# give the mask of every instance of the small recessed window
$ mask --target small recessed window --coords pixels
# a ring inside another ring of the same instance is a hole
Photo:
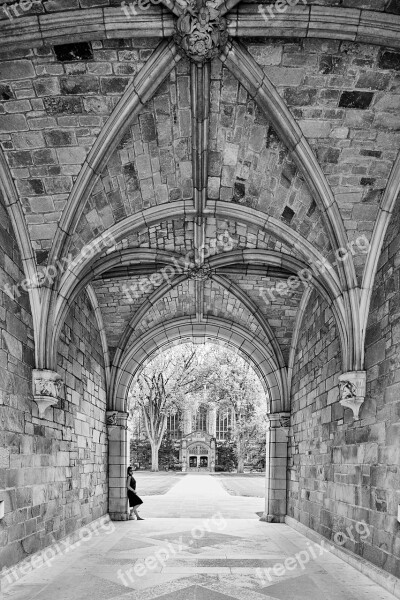
[[[365,110],[370,107],[374,95],[372,92],[352,91],[346,91],[342,93],[339,104],[339,107],[346,108],[352,108],[354,109]]]
[[[282,214],[281,219],[289,224],[290,224],[295,214],[295,213],[291,208],[286,206]]]
[[[80,43],[66,44],[54,46],[54,50],[58,61],[62,62],[66,62],[85,61],[93,59],[93,54],[91,44],[87,42],[82,42]]]
[[[315,211],[317,206],[315,200],[312,200],[312,201],[309,208],[307,212],[307,216],[310,217],[314,214]]]

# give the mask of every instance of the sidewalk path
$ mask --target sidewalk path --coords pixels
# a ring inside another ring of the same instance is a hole
[[[144,503],[139,513],[145,518],[207,518],[213,514],[220,513],[227,519],[259,519],[260,514],[264,512],[264,498],[231,496],[215,477],[205,474],[191,474],[179,479],[177,484],[165,494],[160,496],[141,496],[140,491],[140,477],[138,473],[137,482],[137,493],[142,498]]]

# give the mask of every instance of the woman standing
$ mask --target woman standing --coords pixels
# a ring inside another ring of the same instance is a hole
[[[133,468],[129,466],[127,473],[127,489],[130,511],[129,519],[134,520],[132,513],[133,511],[136,516],[137,520],[145,520],[140,517],[137,511],[138,507],[144,502],[140,498],[136,493],[136,481],[133,476]]]

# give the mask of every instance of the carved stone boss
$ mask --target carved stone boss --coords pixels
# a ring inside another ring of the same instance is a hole
[[[190,0],[182,15],[178,19],[175,25],[175,34],[174,39],[183,54],[187,56],[192,61],[200,64],[210,60],[219,55],[228,41],[228,34],[227,29],[228,21],[220,15],[220,11],[215,7],[213,2],[202,0]]]
[[[60,375],[54,371],[42,369],[43,370],[35,369],[33,372],[33,396],[39,410],[39,417],[44,418],[45,413],[48,408],[57,404],[60,398],[60,393],[63,383]]]
[[[346,408],[350,408],[353,412],[354,417],[357,421],[359,418],[359,411],[365,399],[366,391],[366,371],[351,371],[343,374],[339,376],[340,398],[340,404]]]

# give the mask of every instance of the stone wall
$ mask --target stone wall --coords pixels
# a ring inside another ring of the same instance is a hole
[[[105,398],[104,372],[100,338],[93,312],[86,298],[82,296],[73,307],[62,332],[59,351],[59,371],[66,383],[63,400],[42,419],[38,419],[38,410],[31,393],[31,371],[34,366],[34,348],[32,324],[28,295],[23,292],[13,300],[3,289],[8,284],[12,286],[24,278],[18,248],[4,205],[0,202],[0,500],[5,501],[5,517],[0,523],[0,568],[10,566],[106,513],[107,501]]]
[[[400,526],[396,519],[397,507],[400,502],[400,386],[399,365],[400,361],[399,242],[399,211],[396,212],[387,236],[375,285],[366,341],[367,397],[360,414],[360,421],[354,421],[350,410],[345,410],[340,406],[337,382],[341,369],[341,360],[336,328],[331,311],[314,292],[304,318],[296,356],[292,394],[292,432],[289,466],[288,514],[331,540],[341,541],[335,534],[342,532],[345,547],[398,577],[400,576]],[[369,533],[365,536],[365,528],[358,524],[363,521],[367,524]]]

